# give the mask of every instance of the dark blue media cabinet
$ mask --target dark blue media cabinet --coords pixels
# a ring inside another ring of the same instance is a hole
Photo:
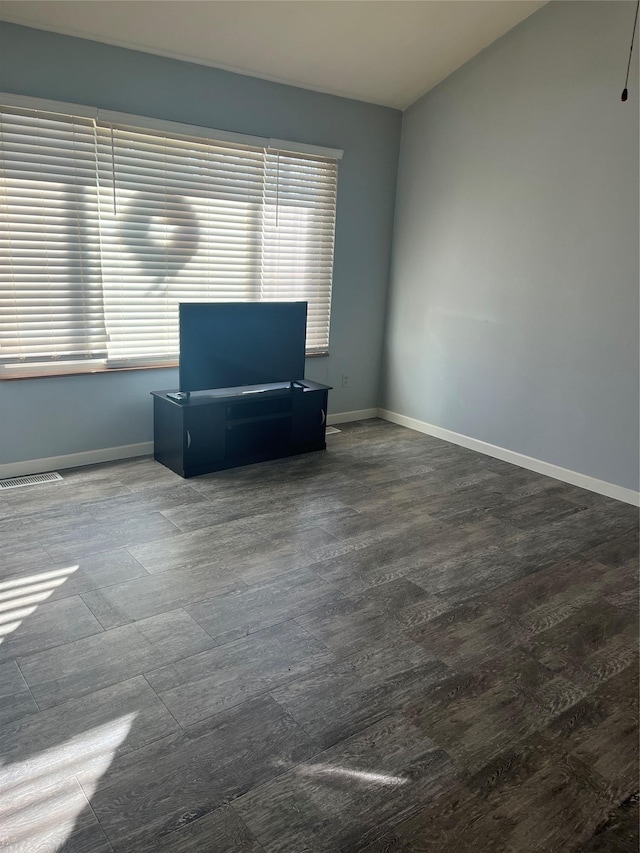
[[[332,388],[309,380],[301,380],[298,384],[278,383],[267,385],[215,389],[193,392],[185,399],[177,401],[168,396],[172,391],[152,392],[154,404],[154,459],[184,478],[296,454],[326,449],[325,435],[328,392]]]

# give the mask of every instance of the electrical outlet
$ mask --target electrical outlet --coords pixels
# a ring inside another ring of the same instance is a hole
[[[349,386],[349,378],[347,374],[342,374],[342,388],[348,388]]]

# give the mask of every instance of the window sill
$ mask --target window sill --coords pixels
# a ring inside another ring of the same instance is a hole
[[[67,368],[61,367],[57,370],[54,366],[45,370],[25,369],[16,368],[9,371],[0,371],[0,382],[8,381],[49,378],[67,376],[80,376],[106,374],[135,371],[174,368],[178,368],[178,361],[146,365],[110,367],[93,365],[82,368]]]
[[[110,367],[103,364],[94,363],[85,367],[67,367],[63,366],[57,367],[53,364],[45,369],[41,367],[32,369],[18,367],[0,370],[0,382],[21,380],[51,378],[55,377],[109,374],[134,371],[178,368],[178,360],[151,364]],[[304,356],[307,359],[325,357],[329,357],[329,351],[308,353]]]

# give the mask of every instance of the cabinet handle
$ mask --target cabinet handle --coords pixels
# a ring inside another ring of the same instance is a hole
[[[189,449],[191,445],[191,435],[189,430],[186,431],[187,441],[187,449]]]
[[[326,413],[325,411],[321,409],[321,425],[324,425],[326,421]]]

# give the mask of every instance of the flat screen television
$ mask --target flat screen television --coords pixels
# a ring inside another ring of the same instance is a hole
[[[179,303],[179,380],[181,392],[188,392],[231,387],[289,382],[304,379],[307,306],[307,302],[261,302],[213,303]]]

